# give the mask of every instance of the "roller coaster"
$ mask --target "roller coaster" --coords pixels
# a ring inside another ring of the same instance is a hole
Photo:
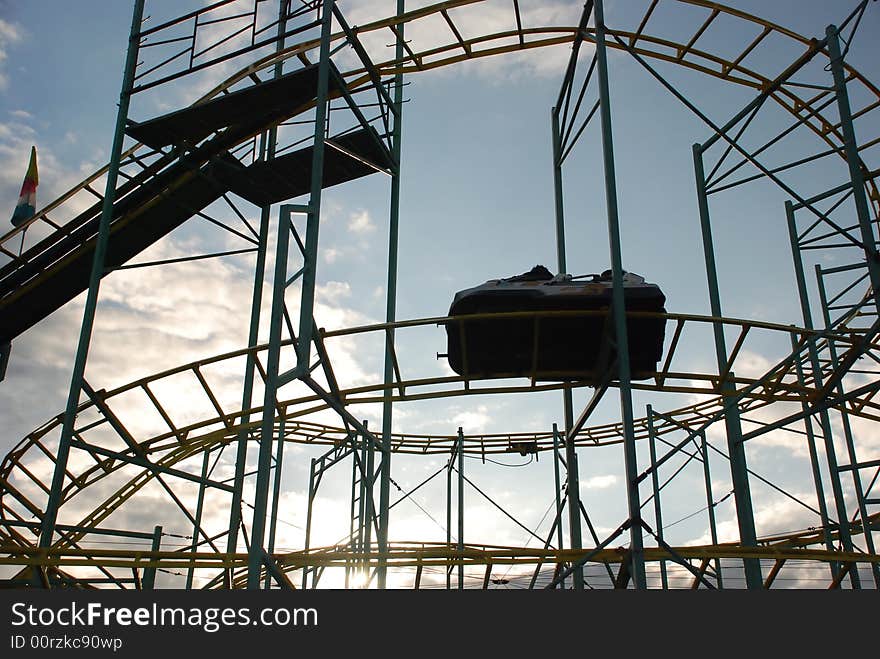
[[[621,8],[607,24],[602,0],[587,0],[577,24],[541,25],[524,1],[452,0],[408,10],[357,26],[348,23],[344,2],[222,0],[156,24],[144,23],[145,0],[136,0],[110,162],[0,239],[0,342],[6,345],[85,291],[87,297],[67,408],[16,443],[0,465],[0,564],[12,568],[6,586],[56,588],[284,588],[335,587],[768,588],[794,583],[805,568],[829,588],[880,588],[879,439],[870,431],[880,419],[877,228],[880,200],[871,159],[880,89],[845,61],[853,40],[871,38],[871,2],[857,3],[818,36],[805,36],[732,7],[705,0],[647,0]],[[395,317],[404,80],[441,67],[560,46],[572,52],[551,112],[559,273],[567,272],[562,166],[588,126],[599,126],[613,290],[611,311],[536,311],[409,319]],[[608,57],[613,52],[632,59],[706,126],[705,139],[692,147],[711,314],[628,312],[623,303],[621,224],[617,204]],[[134,258],[194,217],[233,233],[245,247],[195,258],[254,255],[254,289],[247,346],[107,389],[87,382],[85,371],[101,280],[116,270],[171,263],[133,263]],[[727,317],[722,312],[709,203],[712,195],[761,180],[783,190],[801,317],[795,325]],[[315,313],[322,190],[380,173],[392,181],[386,322],[326,330]],[[466,484],[488,498],[465,474],[464,460],[508,455],[549,456],[555,471],[551,525],[531,529],[494,504],[544,546],[510,546],[464,540]],[[534,323],[535,355],[532,377],[475,377],[466,372],[437,376],[405,361],[397,346],[428,328],[451,326],[466,343],[468,323],[514,319]],[[559,397],[561,423],[540,431],[421,434],[395,429],[393,410],[404,403],[488,396],[514,398],[549,394]],[[604,340],[619,349],[590,380],[538,378],[539,331],[556,317],[601,314],[606,318]],[[581,498],[577,457],[603,447],[622,451],[627,515],[607,534],[598,533]],[[811,501],[748,468],[745,444],[773,432],[788,432],[810,455]],[[390,539],[391,510],[430,480],[446,475],[446,542]],[[660,495],[689,464],[700,472],[694,497],[705,501],[707,544],[669,545]],[[305,447],[311,457],[303,547],[276,549],[285,455]],[[347,463],[351,479],[346,536],[336,544],[313,547],[314,502],[323,477]],[[663,73],[677,66],[748,91],[752,100],[718,122]],[[627,319],[641,315],[666,321],[664,352],[652,378],[632,380],[627,355]],[[751,489],[758,481],[809,511],[816,523],[782,533],[766,531],[755,517]],[[193,80],[210,81],[210,89],[187,107],[139,121],[130,118],[130,102]],[[371,347],[384,358],[381,382],[351,383],[338,376],[332,358],[347,341]],[[709,455],[728,466],[738,539],[720,541]],[[394,458],[438,455],[446,463],[426,481],[406,492],[391,478]],[[757,149],[743,144],[770,99],[791,121]],[[810,190],[792,185],[785,176],[822,160],[839,176]],[[686,405],[635,415],[632,392],[678,395]],[[751,345],[786,346],[760,374],[742,363]],[[611,390],[620,396],[620,421],[596,425],[592,416]],[[682,40],[655,29],[661,11],[680,11]],[[809,151],[780,163],[770,156],[791,135]],[[479,12],[488,6],[504,16],[510,29],[485,33]],[[372,404],[382,406],[381,429],[371,429],[353,410]],[[713,367],[694,371],[691,348],[711,344]],[[734,51],[710,38],[713,30],[748,37]],[[171,406],[162,391],[183,392],[202,406]],[[273,264],[271,308],[262,308],[267,264]],[[149,509],[146,492],[156,492],[166,505]],[[790,63],[760,53],[796,52]],[[219,391],[234,381],[235,403]],[[293,287],[300,303],[287,309]],[[573,401],[591,390],[581,410]],[[392,59],[379,46],[394,42]]]

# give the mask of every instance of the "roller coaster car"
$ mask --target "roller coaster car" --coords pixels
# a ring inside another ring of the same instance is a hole
[[[611,339],[612,318],[609,313],[612,297],[611,270],[582,281],[567,275],[555,276],[541,265],[522,275],[490,281],[476,287],[456,292],[448,314],[455,319],[446,324],[448,344],[447,356],[451,369],[467,378],[519,377],[523,376],[544,380],[577,380],[597,384],[603,381],[608,370],[616,362],[616,349]],[[653,377],[662,354],[666,319],[659,317],[629,317],[627,327],[631,379],[641,380]],[[633,273],[623,273],[625,308],[629,311],[665,313],[665,297],[658,286]],[[523,318],[509,317],[467,319],[470,315],[526,311],[555,312],[589,311],[604,312],[578,316],[561,314]]]

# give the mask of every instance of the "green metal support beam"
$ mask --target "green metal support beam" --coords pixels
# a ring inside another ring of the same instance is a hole
[[[796,279],[805,329],[813,329],[813,325],[802,255],[798,238],[794,207],[791,201],[785,201],[785,209]],[[832,531],[827,511],[827,507],[815,439],[812,416],[805,416],[804,421],[814,483],[826,547],[829,551],[834,548],[832,538]],[[817,386],[821,387],[822,377],[816,346],[811,344],[808,348],[810,365]],[[825,448],[829,463],[836,465],[833,442],[828,437]],[[804,385],[805,381],[801,360],[796,360],[795,365],[799,384]],[[832,574],[832,578],[836,578],[840,565],[832,561],[829,565]],[[832,477],[837,479],[838,487],[833,487],[836,502],[838,501],[839,477]],[[822,429],[830,426],[824,422],[828,411],[823,411]],[[796,341],[793,334],[791,340],[792,350],[796,349]],[[806,400],[802,404],[802,409],[806,412],[808,408]],[[831,453],[827,453],[830,445]]]
[[[379,521],[377,538],[379,555],[379,564],[377,570],[377,585],[380,590],[386,588],[387,572],[385,557],[388,548],[391,456],[391,434],[393,427],[393,409],[391,385],[394,377],[393,351],[394,347],[394,333],[392,329],[385,346],[382,427],[382,446],[379,505]],[[396,321],[396,312],[401,171],[403,98],[403,74],[397,74],[394,78],[394,89],[392,147],[392,158],[394,169],[392,174],[389,227],[389,248],[386,296],[387,300],[386,321],[390,323]],[[397,24],[395,56],[398,61],[403,57],[404,35],[404,24]],[[397,16],[405,13],[405,0],[397,0]]]
[[[580,513],[581,507],[579,477],[579,464],[574,441],[566,439],[565,443],[567,478],[567,488],[570,543],[572,549],[577,550],[583,548],[581,521]],[[573,423],[572,396],[570,387],[565,389],[564,396],[564,410],[567,435]],[[582,566],[576,566],[573,571],[573,590],[583,590],[584,582],[584,574]]]
[[[311,173],[311,186],[309,200],[310,211],[307,216],[307,222],[299,320],[296,371],[298,376],[309,374],[311,346],[314,327],[314,310],[321,200],[322,196],[325,146],[325,133],[327,124],[331,54],[330,50],[332,33],[334,0],[323,0],[321,10],[321,36],[319,54],[317,92],[315,106],[315,126]]]
[[[193,541],[191,547],[192,552],[196,553],[198,545],[198,535],[204,510],[205,488],[205,483],[208,477],[211,451],[206,449],[203,456],[201,476],[201,480],[198,493],[195,520],[193,527]],[[193,585],[194,575],[194,567],[190,566],[187,571],[186,581],[185,590],[191,590]]]
[[[553,453],[556,513],[556,518],[555,523],[557,531],[557,545],[561,550],[564,545],[562,517],[565,503],[562,497],[562,489],[560,473],[560,439],[557,424],[554,423],[552,428],[553,436]],[[562,588],[565,589],[565,581],[561,583]],[[546,544],[549,545],[549,538]],[[537,570],[535,574],[537,577]]]
[[[656,435],[654,426],[652,405],[648,405],[646,412],[648,424],[650,454],[654,510],[655,514],[655,525],[658,541],[663,541],[663,527],[660,497],[659,474],[656,465],[657,458],[656,453]],[[661,559],[660,564],[661,583],[662,589],[667,590],[669,587],[666,561]]]
[[[739,531],[741,543],[747,547],[757,546],[757,541],[739,409],[735,403],[726,407],[724,417]],[[720,318],[722,314],[718,281],[708,203],[705,187],[705,176],[703,162],[703,146],[695,143],[693,150],[695,173],[704,255],[712,316]],[[721,392],[733,392],[734,388],[731,379],[734,374],[727,369],[728,358],[722,324],[713,324],[717,363],[719,374],[727,372],[727,377],[721,383]],[[751,589],[760,589],[764,586],[759,560],[749,558],[743,560],[747,587]]]
[[[270,320],[270,330],[264,390],[264,401],[257,469],[257,478],[254,497],[254,508],[249,550],[248,577],[248,589],[259,589],[262,565],[263,565],[265,526],[267,510],[272,447],[274,436],[274,423],[280,359],[283,313],[289,239],[290,235],[291,208],[283,205],[279,211],[278,234],[276,249],[272,306]]]
[[[865,181],[863,171],[863,164],[860,158],[854,130],[852,114],[846,84],[846,74],[840,49],[838,29],[831,24],[826,30],[826,36],[840,119],[840,128],[843,134],[843,147],[850,175],[861,241],[870,278],[876,311],[880,314],[880,256],[878,256],[877,239],[874,234],[865,188]]]
[[[146,590],[151,590],[155,589],[156,567],[146,567],[144,571],[142,582],[142,588]],[[161,539],[163,531],[163,527],[157,524],[154,528],[153,538],[150,550],[154,552],[159,551],[161,544]]]
[[[104,273],[106,252],[109,239],[109,227],[112,216],[123,145],[133,82],[138,60],[140,40],[139,34],[143,18],[144,0],[135,0],[122,85],[113,140],[99,227],[76,355],[70,386],[59,445],[56,455],[54,471],[40,537],[40,547],[46,548],[52,544],[61,498],[75,420],[83,385],[87,358],[96,311],[101,277]]]
[[[258,344],[269,229],[272,208],[268,205],[261,208],[251,307],[248,346],[254,346]],[[238,532],[241,525],[242,497],[247,460],[248,438],[246,429],[238,434],[234,485],[235,491],[230,509],[229,533],[227,539],[227,553],[237,552]],[[254,379],[256,374],[256,353],[248,351],[246,360],[241,410],[249,410],[252,405]],[[277,144],[277,128],[273,128],[261,135],[260,156],[262,160],[272,160],[275,156]],[[286,24],[286,7],[289,0],[279,0],[276,52],[283,49]],[[273,75],[275,79],[281,78],[283,71],[283,63],[278,63],[274,68]],[[250,420],[250,414],[246,413],[242,415],[241,425],[245,428]]]
[[[709,460],[708,445],[705,433],[701,431],[700,436],[700,450],[702,458],[705,485],[707,502],[707,510],[710,532],[710,537],[713,545],[718,545],[718,540],[717,527],[715,513],[715,509],[716,503],[714,499]],[[723,579],[721,563],[719,557],[714,560],[716,576],[716,580],[718,589],[723,589]]]
[[[603,0],[594,0],[594,11],[596,30],[597,79],[599,89],[603,160],[612,276],[612,310],[617,348],[618,378],[624,440],[624,458],[627,477],[627,494],[630,525],[630,550],[632,554],[632,574],[633,584],[636,589],[646,589],[646,577],[644,561],[637,458],[633,422],[632,392],[626,319],[620,230],[618,212],[611,111]]]

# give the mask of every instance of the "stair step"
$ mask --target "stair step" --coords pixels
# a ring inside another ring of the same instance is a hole
[[[125,130],[128,134],[142,143],[157,149],[168,145],[186,143],[194,145],[216,131],[233,125],[286,116],[317,97],[318,68],[315,64],[267,81],[221,96],[200,104],[166,114],[144,122],[133,124]],[[336,80],[342,77],[330,75],[330,93],[338,91]]]

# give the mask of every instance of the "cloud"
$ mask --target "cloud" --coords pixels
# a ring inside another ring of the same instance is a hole
[[[453,69],[459,73],[473,74],[485,79],[520,79],[530,77],[558,76],[568,60],[570,49],[567,45],[557,47],[533,49],[507,53],[500,57],[485,57],[463,62]],[[465,40],[515,30],[517,26],[513,3],[491,1],[458,7],[448,11],[450,17]],[[576,26],[582,10],[582,3],[553,0],[544,2],[519,2],[523,29],[561,25]],[[406,26],[405,36],[412,50],[416,53],[454,44],[457,40],[450,27],[442,16],[438,13],[412,22]],[[367,0],[351,0],[344,9],[350,25],[362,25],[388,17],[391,12],[386,6]],[[382,62],[393,58],[393,49],[388,46],[394,42],[394,35],[389,29],[361,35],[361,39],[373,62]],[[505,45],[514,45],[517,41],[515,37],[504,41],[493,41],[476,49]],[[408,12],[432,4],[432,2],[407,3]],[[446,52],[443,57],[458,55],[462,50]],[[354,58],[350,58],[351,66],[357,66]]]
[[[772,362],[765,356],[750,350],[742,350],[737,357],[735,367],[737,377],[759,378],[766,374],[776,363]]]
[[[248,308],[252,277],[241,276],[248,256],[116,272],[104,279],[87,371],[88,382],[97,388],[109,389],[154,372],[243,346],[248,317],[241,310]],[[83,301],[82,295],[16,341],[9,376],[0,401],[0,415],[8,424],[2,439],[7,451],[21,437],[9,435],[9,428],[32,428],[63,405]],[[217,414],[194,373],[190,370],[154,383],[150,388],[176,427],[213,418]],[[149,528],[161,522],[169,532],[187,532],[188,522],[157,484],[147,486],[110,517],[106,524],[120,528]],[[109,407],[139,442],[169,429],[142,389],[110,399]],[[320,326],[330,328],[366,324],[371,319],[344,306],[352,291],[348,281],[331,281],[317,287],[315,313]],[[377,382],[379,375],[364,365],[356,338],[344,337],[326,341],[341,386]],[[139,471],[127,468],[103,478],[63,506],[62,523],[77,523]],[[224,411],[237,410],[241,402],[243,359],[199,368]],[[140,258],[147,260],[176,258],[205,251],[201,240],[172,237],[156,244]],[[219,499],[206,509],[205,529],[219,533],[228,522],[228,501]],[[21,461],[46,483],[53,464],[34,448]],[[98,427],[88,433],[88,440],[109,448],[123,449],[121,441],[111,430]],[[304,493],[286,493],[281,508],[294,511],[293,524],[303,525],[297,514],[305,512]],[[303,542],[295,526],[281,524],[277,546],[299,548]],[[15,481],[37,505],[43,505],[45,493],[19,471]],[[320,506],[330,520],[344,522],[348,503],[337,499]],[[77,474],[94,465],[94,460],[86,453],[74,449],[68,467]],[[195,510],[194,487],[172,478],[173,488],[191,511]],[[217,467],[216,479],[230,478],[233,452],[228,450]],[[315,541],[331,543],[343,535],[341,528],[318,529]],[[177,466],[194,473],[201,467],[199,455]],[[51,451],[57,441],[57,428],[42,439]],[[263,309],[268,310],[272,287],[264,287]],[[254,401],[262,401],[259,377]],[[295,314],[294,291],[287,300]],[[281,397],[293,397],[290,385]],[[287,454],[294,454],[301,447],[290,446]],[[253,500],[248,482],[246,500]],[[250,511],[245,510],[246,521],[250,523]],[[80,416],[81,423],[89,423],[85,415]],[[264,328],[269,319],[263,314]]]
[[[753,498],[755,526],[759,537],[775,535],[808,528],[820,525],[818,516],[797,502],[787,498],[783,499],[777,498],[772,500],[762,499]],[[717,527],[718,538],[720,543],[739,542],[739,528],[734,514],[732,518],[718,522]],[[708,531],[699,537],[684,544],[688,545],[700,545],[711,544],[711,537]],[[793,492],[792,496],[814,505],[815,495],[807,492]]]
[[[604,475],[592,477],[581,481],[581,487],[588,489],[606,489],[616,484],[619,480],[617,476],[609,474],[610,475]]]
[[[97,387],[109,389],[162,370],[243,347],[246,342],[248,319],[242,309],[249,309],[253,276],[242,276],[252,265],[252,256],[225,258],[114,272],[103,280],[89,360],[87,378]],[[49,400],[60,400],[67,383],[77,328],[82,318],[83,294],[15,341],[9,380],[21,381],[22,388],[8,386],[0,404],[0,414],[9,413],[23,423],[31,418],[33,428],[41,419],[29,417],[27,398],[39,390],[38,382],[51,383]],[[156,393],[164,406],[180,408],[178,413],[169,412],[177,425],[217,416],[192,372],[162,382]],[[352,289],[347,281],[331,281],[317,287],[315,316],[320,326],[330,329],[371,323],[371,319],[345,306]],[[378,381],[378,374],[359,357],[359,338],[341,337],[326,341],[340,385],[349,386]],[[240,404],[242,364],[232,361],[213,367],[204,375],[226,411]],[[124,408],[116,412],[146,437],[168,430],[160,416],[146,414],[154,409],[148,398],[133,396],[113,401]],[[184,240],[173,236],[158,243],[137,258],[141,261],[176,259],[212,251],[199,239]],[[267,337],[268,311],[271,305],[271,286],[264,286],[261,342]],[[288,304],[295,323],[298,297],[293,290],[288,295]],[[43,410],[43,415],[61,409],[59,404]],[[6,436],[3,441],[9,445],[19,438]]]
[[[18,25],[0,18],[0,91],[7,89],[9,81],[4,69],[8,48],[21,41],[23,34],[22,28]]]
[[[487,429],[491,421],[491,417],[488,412],[488,408],[484,405],[480,405],[474,410],[468,410],[459,412],[452,417],[452,423],[462,428],[464,433],[482,433]]]
[[[37,208],[42,208],[74,187],[103,164],[94,159],[84,159],[77,162],[64,161],[57,154],[50,141],[32,126],[33,118],[24,110],[11,113],[14,119],[0,123],[0,200],[5,200],[10,215],[20,190],[27,169],[32,145],[37,147],[38,167],[40,180],[37,192]],[[65,203],[63,207],[51,215],[54,221],[66,221],[94,203],[94,198],[89,192],[80,192]],[[27,244],[31,244],[41,236],[37,231],[29,231]],[[12,226],[7,225],[0,232],[4,233]],[[97,188],[101,184],[100,180],[92,185]]]
[[[365,210],[360,210],[355,212],[351,213],[348,225],[348,230],[357,233],[366,233],[374,231],[376,227],[372,221],[369,212]]]
[[[350,297],[351,293],[351,287],[348,282],[330,281],[320,287],[322,295],[335,300]]]

